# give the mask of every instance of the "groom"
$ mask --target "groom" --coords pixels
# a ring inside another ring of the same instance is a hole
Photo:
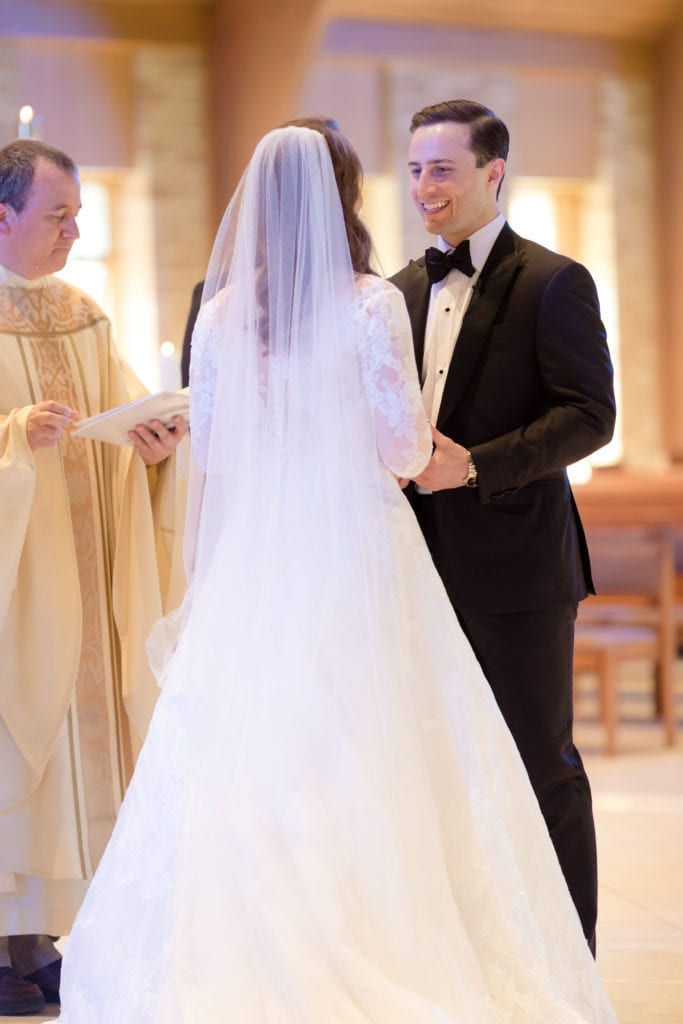
[[[509,142],[507,127],[488,109],[473,101],[453,100],[428,107],[412,117],[409,161],[412,199],[437,245],[391,279],[404,293],[411,320],[426,409],[435,428],[433,458],[407,492],[454,607],[486,675],[523,758],[587,938],[594,952],[597,911],[597,870],[594,826],[588,778],[572,737],[572,654],[577,602],[594,590],[585,539],[565,468],[605,444],[612,436],[615,414],[611,364],[594,284],[584,266],[515,235],[498,208]]]

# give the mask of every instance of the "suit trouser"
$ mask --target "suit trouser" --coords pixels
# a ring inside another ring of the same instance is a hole
[[[464,607],[449,594],[459,620],[481,665],[519,750],[537,798],[589,945],[595,952],[595,931],[597,916],[597,853],[590,787],[580,755],[573,741],[573,659],[575,604],[536,611],[512,612],[481,612]],[[414,506],[437,569],[440,570],[438,548],[434,534],[430,499],[418,499]]]

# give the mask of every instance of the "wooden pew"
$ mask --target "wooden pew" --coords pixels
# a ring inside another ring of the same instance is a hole
[[[575,672],[592,671],[598,678],[601,715],[605,724],[607,751],[616,751],[618,711],[618,667],[625,661],[644,657],[652,663],[656,713],[662,718],[666,743],[674,743],[677,725],[674,670],[679,634],[683,634],[683,467],[662,472],[646,473],[615,469],[597,470],[588,484],[574,485],[574,493],[587,533],[598,595],[580,604],[577,626]]]

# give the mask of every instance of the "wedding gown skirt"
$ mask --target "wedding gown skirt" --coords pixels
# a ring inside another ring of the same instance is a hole
[[[616,1020],[597,973],[520,758],[443,590],[411,510],[390,474],[385,472],[386,520],[377,534],[384,551],[375,582],[383,597],[373,635],[384,637],[380,646],[367,643],[364,575],[357,566],[337,566],[335,594],[324,595],[315,621],[301,621],[306,575],[293,587],[274,572],[267,594],[250,592],[248,563],[213,573],[195,596],[115,831],[67,944],[62,980],[62,1024],[530,1024],[613,1024]],[[270,635],[254,636],[249,624],[262,619],[266,600],[272,621]]]

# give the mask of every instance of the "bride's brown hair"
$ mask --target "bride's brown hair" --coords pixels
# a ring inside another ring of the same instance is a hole
[[[338,123],[333,119],[319,116],[287,121],[282,127],[302,127],[317,131],[324,136],[330,154],[341,203],[353,269],[357,273],[377,273],[369,267],[372,248],[372,241],[368,231],[356,213],[354,207],[360,194],[363,177],[362,166],[355,150],[349,141],[340,131]]]

